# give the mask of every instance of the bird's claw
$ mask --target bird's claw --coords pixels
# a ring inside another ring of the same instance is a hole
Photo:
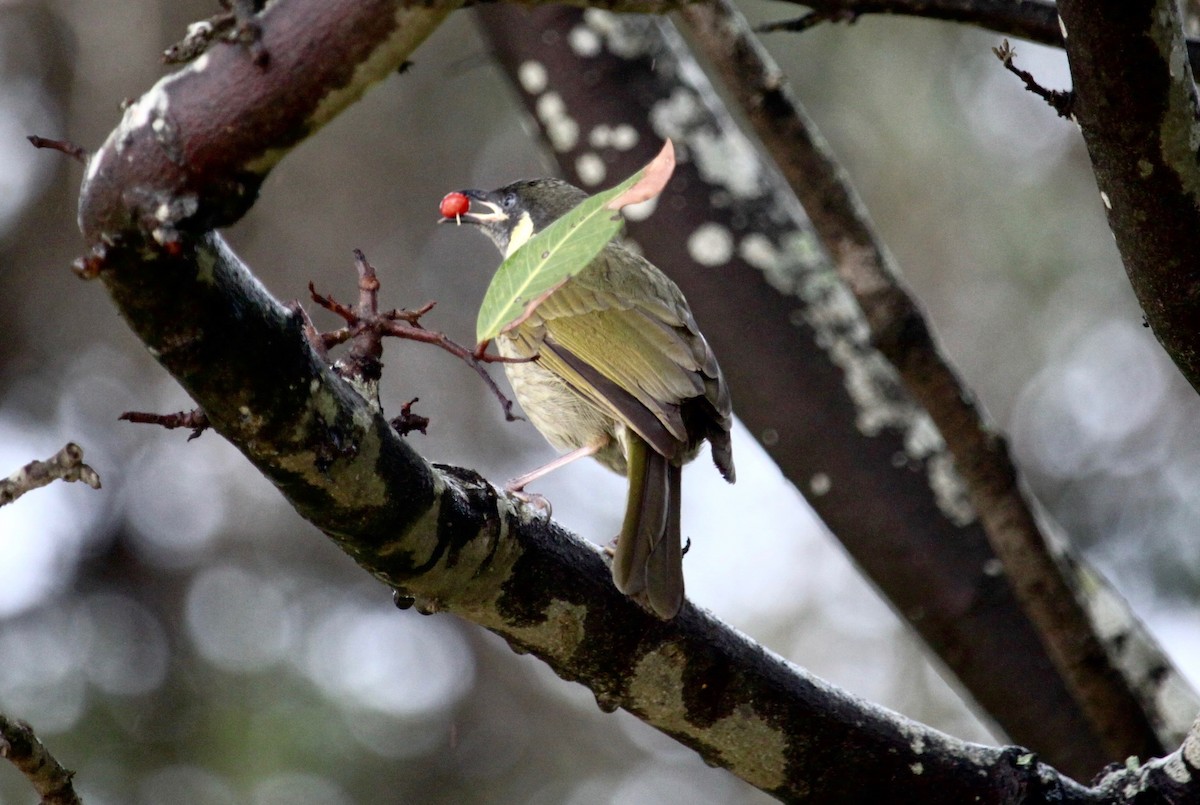
[[[548,499],[543,495],[526,491],[522,488],[506,485],[505,490],[516,499],[530,506],[548,518],[552,516],[552,507]]]

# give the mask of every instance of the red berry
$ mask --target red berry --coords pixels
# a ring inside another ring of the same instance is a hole
[[[470,206],[470,202],[467,196],[460,192],[451,192],[442,199],[439,209],[442,216],[448,219],[455,218],[468,212]]]

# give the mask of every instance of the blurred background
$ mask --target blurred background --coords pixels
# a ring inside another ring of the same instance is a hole
[[[469,623],[395,610],[388,592],[297,516],[235,450],[212,433],[186,443],[186,433],[116,422],[123,410],[177,411],[193,405],[120,321],[100,284],[77,281],[67,268],[82,249],[73,211],[82,167],[25,142],[34,133],[96,148],[119,119],[121,100],[139,96],[165,71],[158,55],[194,20],[215,13],[215,1],[0,2],[0,474],[78,441],[104,481],[103,491],[56,483],[0,510],[0,712],[29,721],[75,778],[88,805],[161,802],[338,805],[349,803],[763,803],[769,799],[624,713],[602,714],[589,694]],[[943,23],[867,17],[857,23],[765,38],[851,176],[952,359],[1011,442],[1029,485],[1084,553],[1114,581],[1194,684],[1200,685],[1200,442],[1200,402],[1144,328],[1107,229],[1080,136],[1006,73],[990,51],[1000,36]],[[436,225],[438,200],[450,189],[493,186],[551,170],[466,12],[458,13],[417,52],[413,69],[390,78],[275,169],[253,211],[228,234],[236,249],[278,298],[303,298],[307,281],[345,301],[356,296],[351,249],[361,248],[380,271],[387,308],[439,302],[424,323],[469,343],[479,300],[498,261],[492,246],[474,232]],[[689,597],[796,663],[845,688],[965,739],[1001,740],[960,697],[743,429],[734,434],[740,483],[729,488],[704,460],[686,470],[684,529],[695,537],[687,564]],[[553,453],[528,423],[506,424],[495,401],[466,366],[427,346],[391,342],[385,355],[384,402],[391,414],[413,396],[433,425],[410,440],[430,460],[467,465],[498,482],[547,460]],[[618,531],[625,482],[596,465],[580,463],[540,484],[564,525],[601,542]],[[1062,53],[1017,42],[1017,63],[1054,89],[1070,85]],[[37,801],[14,769],[0,763],[0,804]],[[755,21],[796,15],[790,4],[745,3]]]

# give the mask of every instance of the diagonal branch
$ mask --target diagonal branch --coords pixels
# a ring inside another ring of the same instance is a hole
[[[578,129],[576,140],[554,152],[564,175],[586,186],[580,167],[599,157],[611,175],[624,175],[646,160],[663,136],[674,137],[682,155],[677,180],[650,223],[630,222],[629,231],[653,262],[672,273],[724,362],[738,414],[788,476],[867,573],[979,702],[1016,740],[1033,745],[1058,767],[1086,775],[1113,758],[1068,692],[1006,581],[936,428],[907,394],[886,358],[863,337],[870,328],[847,288],[822,258],[811,226],[788,189],[734,125],[682,42],[666,22],[540,8],[530,15],[498,5],[480,12],[498,57],[540,126]],[[1175,687],[1188,689],[1126,609],[1119,637],[1131,679],[1149,700]],[[975,454],[1002,492],[1012,487],[1000,442],[979,431],[977,418],[943,367],[939,409],[964,416],[954,428],[983,440],[985,452]],[[876,251],[868,226],[847,233],[847,251],[869,269]],[[838,182],[829,183],[828,164],[809,166],[844,211],[856,208]],[[583,26],[603,42],[599,53],[575,51],[568,43]],[[1171,709],[1162,709],[1164,740],[1174,743],[1188,726]],[[541,114],[552,94],[564,109],[554,117]],[[1087,582],[1100,598],[1117,600],[1106,587]],[[754,338],[746,338],[745,322],[753,321]],[[895,298],[900,313],[915,307]],[[859,226],[853,215],[842,226]]]
[[[0,712],[0,758],[7,759],[25,776],[39,796],[41,805],[80,805],[81,801],[74,789],[72,779],[74,772],[65,769],[38,738],[28,723],[11,720]]]
[[[748,781],[784,800],[957,802],[994,799],[997,792],[1019,792],[1025,801],[1087,802],[1116,801],[1110,792],[1085,788],[1061,776],[1020,747],[992,748],[969,745],[855,699],[802,672],[690,605],[671,623],[661,623],[615,590],[599,549],[532,515],[471,471],[429,464],[403,441],[377,410],[326,365],[305,337],[303,319],[273,298],[209,226],[233,218],[250,203],[258,181],[284,152],[361,92],[368,78],[388,74],[441,19],[432,12],[381,2],[294,0],[271,5],[258,23],[272,70],[282,70],[296,87],[289,95],[278,76],[264,78],[245,50],[221,43],[144,96],[89,165],[80,202],[80,221],[98,274],[126,322],[203,409],[213,427],[275,484],[293,506],[375,577],[413,598],[422,611],[452,611],[503,636],[516,649],[534,652],[564,677],[589,685],[603,708],[624,707]],[[1156,776],[1117,771],[1112,788],[1127,799],[1157,785]],[[241,121],[252,130],[211,124],[203,113]],[[211,110],[212,92],[224,88],[226,108]]]
[[[813,226],[866,317],[873,342],[898,370],[907,388],[930,415],[946,440],[975,509],[1011,584],[1058,668],[1113,757],[1157,755],[1163,753],[1150,716],[1135,693],[1146,680],[1126,681],[1115,667],[1080,600],[1081,591],[1068,580],[1019,485],[1018,476],[1004,442],[983,418],[972,397],[943,357],[917,305],[900,282],[898,269],[876,236],[866,212],[843,171],[792,94],[777,66],[751,33],[746,21],[727,0],[716,0],[711,4],[689,6],[682,12],[701,47],[740,104],[751,125],[812,220]]]
[[[108,251],[105,284],[130,325],[207,413],[215,429],[232,442],[287,498],[292,505],[375,577],[414,599],[421,611],[455,613],[503,636],[515,649],[536,654],[564,678],[588,685],[603,708],[623,707],[742,778],[784,800],[963,802],[1013,787],[1066,803],[1094,801],[1093,793],[1035,761],[1020,747],[986,748],[970,745],[856,699],[799,670],[690,604],[670,623],[658,621],[616,590],[600,549],[539,518],[469,470],[430,465],[390,428],[384,418],[313,352],[297,316],[272,299],[217,235],[184,236],[179,258],[117,247]]]
[[[421,612],[452,612],[502,635],[515,649],[536,654],[564,678],[588,685],[604,709],[623,707],[752,784],[786,801],[874,801],[948,803],[991,799],[996,791],[1023,791],[1027,802],[1090,803],[1108,799],[1060,775],[1020,747],[991,748],[968,744],[857,699],[801,671],[689,604],[672,622],[662,623],[616,590],[601,550],[535,515],[471,471],[426,463],[371,406],[317,356],[302,331],[302,321],[268,294],[217,235],[183,236],[178,256],[116,247],[106,255],[105,285],[132,328],[208,414],[213,426],[279,488],[298,512],[328,535],[369,573],[413,600]],[[1115,781],[1131,791],[1158,786],[1161,774],[1140,781],[1129,771]]]

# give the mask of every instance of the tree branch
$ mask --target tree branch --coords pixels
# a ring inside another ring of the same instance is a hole
[[[1200,391],[1200,269],[1195,258],[1200,252],[1200,170],[1195,143],[1200,139],[1197,96],[1192,71],[1185,60],[1182,30],[1176,0],[1067,0],[1058,5],[1068,34],[1067,52],[1075,90],[1075,114],[1088,148],[1101,197],[1130,281],[1153,332],[1193,387]]]
[[[871,330],[845,285],[822,256],[811,226],[788,188],[739,132],[668,22],[541,8],[529,14],[497,5],[480,10],[497,56],[541,128],[578,131],[572,140],[548,137],[564,175],[582,185],[596,181],[595,171],[579,169],[597,161],[612,175],[625,175],[645,163],[663,137],[673,137],[682,154],[676,177],[650,223],[630,222],[629,232],[646,254],[680,284],[724,365],[739,415],[857,561],[987,711],[1018,741],[1032,745],[1059,767],[1084,776],[1116,757],[1101,741],[1058,675],[1006,580],[937,430],[907,394],[887,359],[863,337]],[[977,417],[946,367],[927,367],[940,411],[956,413],[955,430],[977,440],[970,461],[987,470],[995,520],[1020,499],[1012,494],[1012,469],[999,440],[979,429]],[[1148,703],[1164,701],[1164,691],[1189,689],[1126,609],[1118,642],[1129,678]],[[829,182],[829,162],[806,167],[823,179],[820,194],[806,189],[808,202],[854,210],[859,205],[838,182]],[[848,253],[869,269],[876,246],[854,216],[842,222]],[[887,295],[887,284],[878,290],[916,335],[927,333],[913,304]],[[1189,724],[1170,708],[1156,709],[1167,745],[1175,745]],[[1109,604],[1120,599],[1090,576],[1085,586]],[[590,30],[601,46],[579,52],[569,42],[583,40],[580,30]],[[562,113],[548,117],[542,97],[562,99]],[[715,244],[718,257],[695,256],[706,238]],[[746,338],[746,321],[754,322],[754,338]],[[897,472],[897,456],[911,471]]]
[[[996,791],[1023,791],[1029,802],[1099,802],[1098,795],[1045,767],[1024,749],[972,746],[856,699],[790,665],[690,604],[670,623],[658,621],[616,590],[601,551],[519,505],[471,471],[427,464],[387,424],[381,415],[317,357],[301,331],[300,321],[270,296],[216,235],[188,236],[178,257],[130,249],[110,249],[103,280],[132,327],[206,411],[213,425],[283,492],[292,505],[375,577],[412,597],[423,612],[452,612],[495,631],[520,651],[535,653],[564,678],[588,685],[602,708],[623,707],[744,779],[784,800],[950,803],[991,798]]]
[[[1049,45],[1062,46],[1054,3],[1042,0],[794,0],[797,4],[806,6],[831,19],[833,14],[854,18],[869,14],[878,14],[919,17],[967,24]]]
[[[98,274],[128,324],[204,410],[213,428],[227,438],[311,521],[376,578],[412,597],[423,611],[451,611],[499,633],[517,649],[536,653],[562,676],[590,686],[602,708],[624,707],[752,783],[785,800],[953,802],[991,800],[1015,792],[1026,801],[1089,802],[1114,798],[1063,778],[1022,749],[971,746],[848,696],[791,666],[689,604],[671,623],[662,623],[616,591],[599,549],[538,518],[471,471],[430,465],[403,441],[376,410],[328,367],[305,338],[302,319],[271,297],[210,226],[233,219],[251,202],[259,180],[283,153],[361,91],[368,78],[387,74],[440,19],[436,13],[379,2],[296,0],[271,5],[259,21],[270,64],[295,82],[289,92],[279,75],[264,79],[245,50],[220,42],[184,70],[164,80],[137,102],[89,165],[80,202],[80,221]],[[1121,797],[1140,791],[1134,772],[1114,773],[1111,784]]]
[[[1027,760],[1024,749],[979,749],[855,699],[796,669],[689,604],[674,621],[664,625],[615,590],[602,551],[536,516],[470,471],[426,464],[373,408],[314,354],[296,318],[267,294],[217,236],[187,237],[178,258],[125,249],[110,249],[104,281],[132,327],[207,413],[212,424],[282,491],[293,506],[375,577],[414,598],[423,612],[450,611],[497,632],[519,650],[536,654],[564,677],[589,686],[603,708],[625,708],[755,785],[785,799],[881,800],[896,793],[899,779],[914,799],[926,802],[961,802],[993,787],[1048,788],[1067,802],[1088,800],[1082,788]],[[852,774],[846,763],[873,768],[870,775]]]
[[[842,18],[853,19],[870,14],[909,16],[963,23],[1043,44],[1063,48],[1063,38],[1055,4],[1044,0],[788,0],[820,12],[826,20]],[[1200,39],[1188,38],[1186,42],[1186,52],[1194,70],[1200,65]],[[768,26],[763,29],[785,30],[786,26]]]
[[[43,461],[33,461],[0,481],[0,507],[10,503],[27,492],[47,485],[56,480],[71,482],[81,481],[94,489],[98,489],[102,486],[99,476],[93,468],[83,462],[83,449],[74,443],[68,443],[55,455]]]
[[[74,790],[72,780],[74,772],[64,769],[40,741],[29,724],[11,720],[0,712],[0,757],[8,760],[24,775],[41,798],[41,805],[81,805],[81,801]]]
[[[1126,681],[1110,659],[1075,589],[1064,573],[1018,483],[1018,476],[1003,440],[982,417],[971,395],[945,360],[918,307],[899,280],[899,270],[876,237],[871,221],[842,169],[791,92],[785,77],[750,31],[748,23],[727,0],[715,0],[710,4],[689,6],[682,13],[700,47],[741,106],[750,123],[809,216],[841,278],[863,310],[874,343],[899,373],[906,387],[929,414],[945,439],[993,549],[1056,665],[1113,757],[1161,755],[1165,747],[1153,730],[1152,719],[1135,694],[1145,680]]]
[[[459,2],[449,0],[436,9],[412,7],[398,0],[293,0],[285,4],[272,4],[259,15],[260,43],[271,56],[269,67],[258,64],[248,49],[237,43],[217,42],[184,68],[166,76],[127,109],[120,124],[89,160],[81,198],[80,221],[96,258],[120,235],[144,230],[159,247],[173,249],[180,232],[230,224],[248,210],[269,170],[293,147],[358,98],[373,83],[390,74]]]

